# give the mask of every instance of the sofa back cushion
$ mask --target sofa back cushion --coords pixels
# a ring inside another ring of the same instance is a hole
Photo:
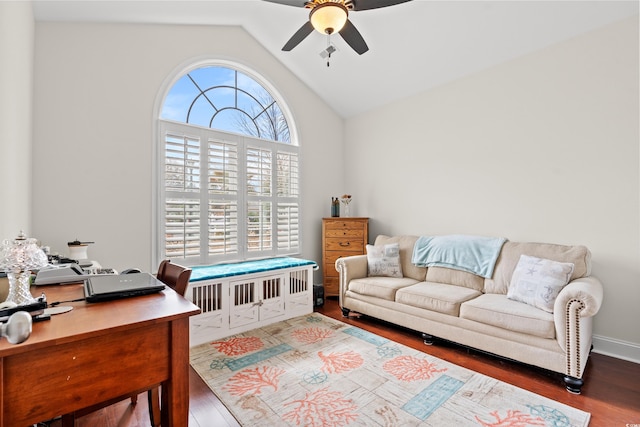
[[[591,272],[591,252],[584,246],[570,246],[542,243],[518,242],[506,241],[499,256],[495,267],[492,279],[485,279],[484,288],[484,293],[503,294],[507,294],[512,277],[521,255],[525,255],[567,263],[573,263],[575,267],[570,280],[574,280],[582,277],[589,276]]]
[[[426,276],[426,281],[440,283],[456,285],[479,291],[483,291],[484,287],[484,278],[469,272],[443,267],[437,267],[433,266],[428,268]]]
[[[376,245],[384,245],[392,243],[398,243],[400,255],[400,262],[404,278],[405,276],[419,281],[423,281],[425,280],[427,268],[423,267],[418,267],[412,264],[411,262],[414,246],[418,238],[418,236],[405,235],[392,237],[384,235],[378,235],[374,243]]]

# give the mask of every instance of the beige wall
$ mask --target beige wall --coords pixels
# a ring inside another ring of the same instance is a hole
[[[604,305],[595,320],[595,334],[619,341],[640,362],[640,310],[640,223],[638,69],[638,17],[590,33],[346,121],[346,155],[357,160],[346,168],[346,180],[357,214],[372,217],[370,240],[378,234],[435,234],[460,233],[507,237],[511,240],[587,245],[593,253],[593,273],[603,281],[605,289]],[[606,352],[608,343],[598,342],[595,349]]]
[[[328,214],[330,196],[340,191],[343,180],[341,161],[332,154],[341,150],[343,121],[325,104],[240,27],[36,23],[36,44],[34,138],[34,230],[39,238],[56,250],[66,252],[66,242],[75,239],[95,241],[89,248],[89,256],[110,267],[121,269],[134,266],[153,271],[151,242],[153,209],[152,196],[152,158],[154,102],[178,68],[192,61],[214,58],[238,62],[256,71],[278,89],[293,113],[301,145],[304,168],[302,175],[303,212],[306,220],[302,229],[304,241],[302,255],[320,263],[321,216]],[[338,172],[326,173],[329,166],[335,167]]]
[[[30,236],[32,234],[31,221],[31,155],[32,133],[32,92],[34,39],[33,32],[34,26],[31,2],[0,2],[0,167],[0,198],[1,202],[0,213],[0,240],[16,237],[21,229]]]

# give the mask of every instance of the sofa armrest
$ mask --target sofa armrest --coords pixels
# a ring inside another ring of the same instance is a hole
[[[368,264],[366,255],[354,255],[356,256],[342,257],[337,259],[335,263],[335,267],[339,274],[339,301],[341,307],[342,305],[342,298],[348,287],[349,282],[354,279],[367,277],[367,272]]]
[[[588,276],[573,281],[563,288],[556,299],[554,306],[554,315],[561,315],[560,319],[556,318],[556,324],[559,319],[564,323],[564,318],[568,311],[570,306],[577,303],[575,309],[580,317],[593,317],[600,309],[603,299],[603,288],[601,282],[596,278],[592,276]]]
[[[557,341],[559,345],[566,354],[567,362],[566,374],[575,378],[581,378],[591,347],[592,339],[592,318],[600,309],[603,299],[603,288],[601,282],[593,276],[573,280],[560,292],[554,304],[554,319]]]

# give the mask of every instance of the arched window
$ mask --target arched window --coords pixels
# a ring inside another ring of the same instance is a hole
[[[162,105],[159,122],[159,175],[160,194],[158,202],[158,259],[168,258],[191,265],[299,254],[300,238],[299,148],[291,139],[289,119],[266,84],[238,69],[226,66],[203,66],[186,72],[169,89]]]

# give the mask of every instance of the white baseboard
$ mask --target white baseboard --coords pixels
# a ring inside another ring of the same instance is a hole
[[[634,343],[597,335],[593,335],[592,339],[593,347],[593,352],[617,358],[636,363],[640,363],[640,345]]]

